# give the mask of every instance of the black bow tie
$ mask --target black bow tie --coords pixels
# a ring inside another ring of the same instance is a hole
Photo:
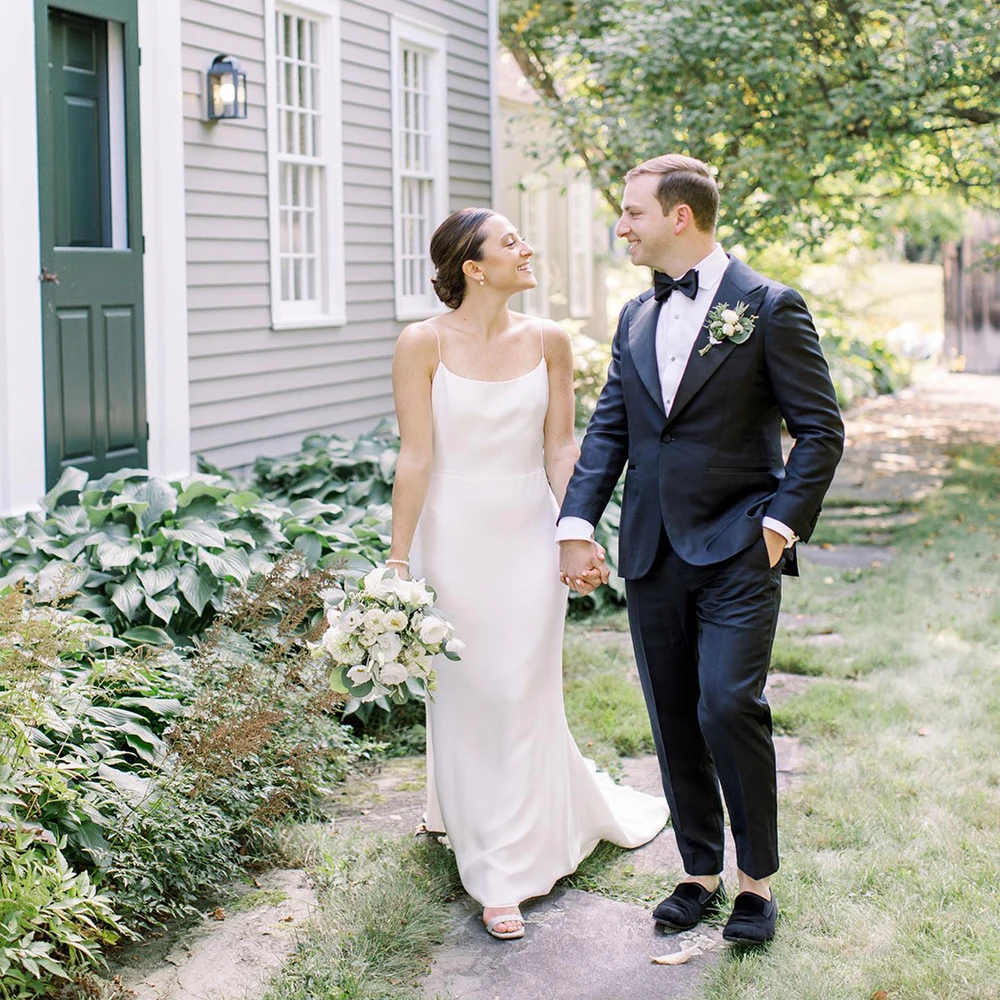
[[[695,299],[698,289],[698,272],[692,268],[685,273],[681,278],[675,279],[662,272],[656,272],[654,278],[654,296],[657,302],[664,302],[674,290],[678,290],[691,299]]]

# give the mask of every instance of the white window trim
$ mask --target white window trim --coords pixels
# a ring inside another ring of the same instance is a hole
[[[402,149],[399,128],[402,116],[399,99],[400,87],[400,49],[404,42],[426,50],[430,54],[431,100],[441,112],[431,117],[437,128],[431,142],[435,166],[434,187],[434,214],[431,230],[447,216],[449,169],[447,128],[448,118],[447,89],[447,33],[422,23],[394,14],[391,20],[391,70],[390,74],[393,171],[393,220],[395,316],[400,322],[424,318],[430,313],[441,313],[441,304],[431,289],[425,297],[402,295],[402,262],[401,165]]]
[[[567,280],[570,317],[574,319],[588,319],[593,313],[593,272],[594,262],[593,241],[594,237],[593,216],[593,188],[589,179],[579,178],[571,183],[568,190],[567,206],[568,222],[568,255]],[[583,279],[582,284],[573,277],[578,273],[572,263],[576,247],[586,247],[586,264],[579,272]],[[579,204],[588,207],[590,211],[578,211]]]
[[[549,258],[550,246],[548,221],[549,207],[549,187],[547,178],[540,174],[529,174],[522,178],[519,187],[519,225],[522,237],[531,245],[536,254],[532,259],[532,267],[537,283],[536,288],[522,293],[522,302],[526,311],[540,318],[549,318],[551,311],[549,280],[550,262]],[[537,229],[533,232],[524,232],[525,202],[532,195],[536,195],[538,212],[535,222]],[[537,304],[533,309],[531,303],[532,292]]]
[[[346,325],[346,294],[344,220],[340,0],[264,0],[266,69],[265,76],[267,139],[271,327],[276,331]],[[275,16],[278,10],[321,21],[321,81],[321,124],[325,182],[322,191],[323,230],[320,235],[326,264],[317,278],[322,283],[325,308],[320,312],[305,313],[295,304],[281,301],[278,125],[277,102],[277,40],[275,36]]]

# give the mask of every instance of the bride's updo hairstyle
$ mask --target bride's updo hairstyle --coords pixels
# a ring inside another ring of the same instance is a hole
[[[448,308],[457,309],[465,298],[467,277],[461,268],[466,260],[480,261],[484,258],[482,249],[485,238],[484,223],[495,214],[492,210],[483,208],[465,208],[452,214],[440,224],[433,234],[430,245],[430,256],[436,271],[431,280],[436,295]]]

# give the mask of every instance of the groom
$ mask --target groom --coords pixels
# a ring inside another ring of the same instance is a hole
[[[736,844],[739,890],[723,937],[735,942],[763,942],[772,939],[778,908],[768,882],[778,867],[776,779],[770,710],[763,694],[779,609],[781,573],[796,575],[794,543],[808,540],[842,452],[844,433],[833,386],[810,314],[799,294],[728,256],[715,240],[719,190],[706,163],[673,153],[650,160],[628,172],[617,235],[628,239],[631,262],[654,270],[655,287],[626,304],[620,313],[609,372],[561,509],[558,530],[562,580],[586,592],[603,567],[591,538],[624,466],[626,473],[620,527],[618,572],[625,581],[632,639],[685,877],[652,914],[659,924],[681,929],[693,926],[723,902],[724,827],[720,783]],[[795,441],[786,463],[781,448],[782,418]]]

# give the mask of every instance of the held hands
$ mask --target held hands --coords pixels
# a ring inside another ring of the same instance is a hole
[[[608,582],[610,571],[605,562],[605,550],[596,542],[589,540],[568,540],[560,542],[560,581],[574,589],[582,596],[586,596],[599,586]]]

